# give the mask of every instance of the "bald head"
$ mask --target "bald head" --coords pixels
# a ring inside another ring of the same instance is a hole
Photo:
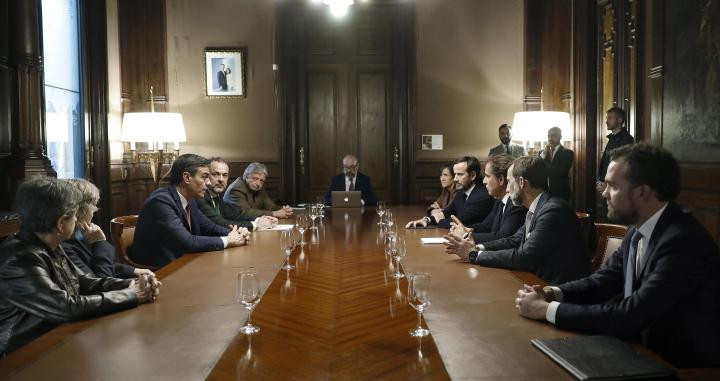
[[[343,171],[346,177],[355,177],[357,173],[359,166],[358,160],[355,156],[351,154],[347,154],[343,159],[342,163],[343,165]]]
[[[560,128],[558,127],[553,127],[548,130],[548,142],[550,146],[555,147],[559,145],[561,141],[562,137],[562,133]]]

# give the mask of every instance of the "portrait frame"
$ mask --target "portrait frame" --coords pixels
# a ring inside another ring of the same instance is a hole
[[[247,58],[247,50],[243,47],[209,47],[204,50],[205,96],[209,98],[247,98],[246,66]]]

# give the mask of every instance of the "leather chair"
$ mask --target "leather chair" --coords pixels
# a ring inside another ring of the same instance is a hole
[[[603,223],[594,223],[595,227],[597,239],[597,244],[594,257],[592,261],[593,271],[599,269],[609,256],[613,254],[620,246],[627,231],[628,227],[624,225],[609,224]]]
[[[146,268],[154,271],[156,268],[149,266],[139,264],[131,260],[128,255],[128,247],[132,245],[136,226],[138,219],[138,215],[129,215],[113,218],[110,223],[111,225],[111,233],[114,245],[118,254],[119,258],[122,262],[137,268]]]
[[[592,241],[591,237],[592,231],[592,221],[589,214],[584,212],[577,212],[576,210],[576,215],[580,224],[582,236],[585,243],[586,252],[589,257],[592,250]]]

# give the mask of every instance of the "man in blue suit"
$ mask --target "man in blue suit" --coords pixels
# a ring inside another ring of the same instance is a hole
[[[357,158],[353,154],[348,154],[343,159],[343,173],[335,176],[331,178],[331,183],[324,196],[324,203],[331,206],[331,195],[333,191],[360,191],[363,205],[376,205],[378,200],[371,184],[370,177],[359,172],[359,163]]]
[[[515,302],[520,314],[531,319],[546,320],[561,329],[579,331],[590,334],[611,335],[630,340],[639,341],[677,367],[720,367],[720,282],[720,257],[717,246],[708,232],[691,214],[686,212],[674,201],[680,191],[680,170],[677,162],[667,150],[646,144],[624,146],[613,151],[606,176],[603,196],[607,199],[610,219],[630,226],[621,245],[595,273],[581,279],[554,287],[526,286],[518,292]]]
[[[217,225],[210,220],[198,209],[195,198],[204,196],[205,191],[210,184],[209,177],[209,160],[195,154],[184,154],[174,161],[171,170],[170,186],[156,190],[145,202],[139,216],[135,232],[133,243],[129,248],[129,255],[133,261],[144,265],[160,267],[169,263],[186,253],[220,250],[226,248],[245,244],[250,237],[247,229],[232,226],[225,227]]]

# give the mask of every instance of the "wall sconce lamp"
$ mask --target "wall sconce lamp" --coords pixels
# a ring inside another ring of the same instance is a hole
[[[160,172],[164,163],[171,164],[179,156],[180,142],[186,142],[186,135],[182,115],[178,113],[154,112],[154,106],[152,102],[152,86],[151,89],[151,112],[141,112],[125,113],[123,117],[121,141],[130,143],[131,157],[132,164],[148,164],[152,173],[155,184],[159,185],[160,181],[166,174],[160,177]],[[149,144],[149,150],[144,152],[136,152],[136,142],[145,142]],[[174,152],[166,152],[166,143],[174,143]]]

